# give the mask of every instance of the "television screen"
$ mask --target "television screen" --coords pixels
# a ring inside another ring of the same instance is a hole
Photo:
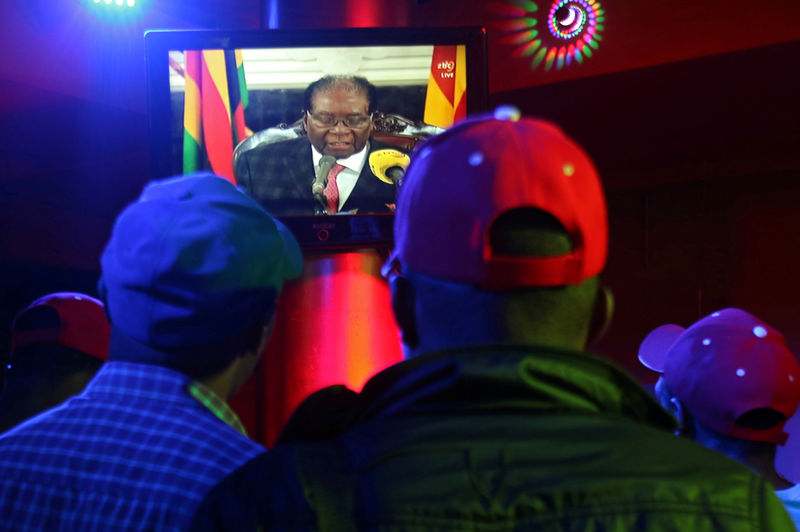
[[[208,169],[232,181],[281,219],[295,234],[304,248],[357,248],[390,245],[396,193],[402,185],[402,174],[416,143],[443,130],[467,114],[485,110],[488,97],[485,31],[481,28],[356,28],[331,30],[175,30],[159,30],[145,33],[152,177],[156,178]]]

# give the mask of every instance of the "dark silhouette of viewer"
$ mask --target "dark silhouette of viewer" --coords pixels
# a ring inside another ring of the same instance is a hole
[[[210,493],[193,522],[198,529],[264,530],[611,530],[615,531],[714,530],[793,530],[791,521],[765,482],[746,468],[695,443],[672,435],[676,422],[639,384],[612,363],[582,351],[607,319],[611,304],[597,277],[605,265],[607,244],[606,206],[598,175],[586,153],[551,122],[518,118],[506,108],[494,116],[470,119],[423,143],[414,153],[399,197],[395,222],[395,247],[385,268],[407,359],[375,375],[358,394],[337,386],[319,391],[300,405],[275,448],[244,465]]]
[[[760,319],[741,309],[728,308],[711,313],[685,329],[675,324],[662,325],[651,332],[640,345],[639,359],[647,367],[662,374],[656,383],[655,390],[660,403],[678,419],[680,426],[677,433],[740,462],[766,479],[773,487],[796,523],[800,526],[800,505],[792,488],[800,479],[800,416],[797,412],[800,401],[800,367],[794,354],[789,350],[781,333]]]
[[[0,433],[60,403],[81,391],[107,358],[110,329],[102,302],[83,293],[61,292],[47,295],[37,299],[16,315],[12,323],[11,349],[0,400]]]
[[[227,474],[265,449],[247,437],[239,420],[226,402],[253,372],[272,330],[277,298],[285,279],[299,275],[302,261],[296,240],[252,199],[225,180],[209,173],[166,179],[146,186],[139,199],[119,214],[101,259],[99,290],[112,326],[108,360],[81,393],[57,407],[0,435],[0,528],[15,530],[185,530],[203,495]]]

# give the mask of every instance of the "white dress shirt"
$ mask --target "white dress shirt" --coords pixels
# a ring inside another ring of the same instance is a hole
[[[345,203],[355,186],[359,176],[367,159],[369,144],[368,142],[362,150],[346,158],[337,159],[337,163],[345,167],[338,175],[336,179],[339,195],[339,199],[338,210]],[[312,157],[315,173],[319,167],[319,163],[322,155],[312,144]]]

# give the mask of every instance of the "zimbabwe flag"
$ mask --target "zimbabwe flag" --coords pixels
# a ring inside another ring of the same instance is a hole
[[[248,135],[243,114],[248,98],[240,50],[190,50],[185,52],[186,63],[185,76],[183,168],[184,174],[204,169],[209,169],[235,183],[232,164],[233,148]]]
[[[444,128],[449,127],[466,116],[466,70],[465,61],[466,53],[464,45],[434,46],[431,64],[431,70],[428,83],[424,114],[424,123]]]

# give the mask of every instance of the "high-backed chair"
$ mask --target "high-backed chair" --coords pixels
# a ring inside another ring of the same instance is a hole
[[[444,129],[421,123],[416,123],[409,119],[397,114],[385,114],[377,110],[373,115],[374,128],[372,136],[377,140],[397,147],[403,151],[410,152],[419,140],[440,133]],[[235,148],[233,154],[233,164],[235,169],[237,160],[241,153],[262,145],[291,139],[306,135],[301,118],[290,124],[282,123],[275,126],[258,131],[238,144]]]

